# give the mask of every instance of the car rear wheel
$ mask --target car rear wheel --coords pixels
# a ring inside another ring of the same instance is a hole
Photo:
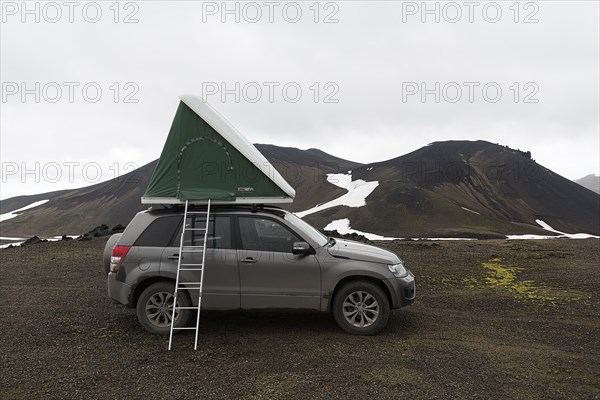
[[[146,330],[154,334],[163,335],[168,335],[170,331],[174,299],[174,284],[169,282],[158,282],[147,287],[142,293],[138,299],[136,309],[139,322]],[[175,326],[188,326],[192,316],[192,310],[176,310],[175,317]],[[192,305],[188,294],[181,290],[178,294],[177,304],[181,307],[189,307]],[[174,333],[179,332],[175,329]]]
[[[361,335],[373,335],[378,333],[386,326],[389,319],[390,309],[388,298],[382,289],[373,283],[368,281],[354,281],[343,286],[336,294],[333,304],[332,309],[335,320],[340,327],[345,331],[352,334]]]

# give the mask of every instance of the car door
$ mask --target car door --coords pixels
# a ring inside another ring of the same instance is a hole
[[[240,284],[236,249],[233,244],[232,229],[233,222],[231,216],[221,215],[210,216],[208,232],[207,248],[203,271],[204,275],[202,309],[227,310],[240,309]],[[181,227],[169,247],[165,248],[161,261],[161,275],[175,279],[178,259]],[[203,231],[187,231],[184,240],[184,246],[202,246],[203,238]],[[183,264],[202,264],[202,252],[184,252],[182,260]],[[201,276],[199,271],[180,271],[180,283],[191,282],[199,282]],[[204,228],[206,224],[206,216],[197,215],[192,218],[188,218],[188,228]],[[190,289],[188,291],[194,304],[197,304],[198,290]],[[193,265],[186,268],[194,268]]]
[[[294,242],[303,241],[297,234],[286,225],[275,219],[259,216],[237,216],[237,230],[239,247],[238,253],[241,293],[241,309],[287,308],[304,309],[320,309],[321,276],[319,263],[314,255],[292,255],[292,247]]]

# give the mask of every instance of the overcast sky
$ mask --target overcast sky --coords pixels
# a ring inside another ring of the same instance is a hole
[[[599,81],[599,1],[485,2],[428,2],[424,11],[422,2],[362,1],[314,2],[229,2],[224,10],[222,2],[162,1],[115,2],[29,3],[2,1],[0,66],[2,97],[0,114],[2,178],[1,198],[81,186],[108,179],[158,158],[182,93],[202,95],[253,142],[305,148],[315,147],[342,158],[367,163],[396,157],[435,141],[481,139],[529,151],[537,162],[572,180],[600,170]]]

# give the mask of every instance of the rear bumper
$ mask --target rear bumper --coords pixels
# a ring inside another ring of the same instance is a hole
[[[116,279],[117,274],[112,272],[108,273],[108,296],[112,299],[124,305],[131,306],[131,295],[133,291],[132,287]]]
[[[391,308],[395,309],[403,307],[411,304],[415,301],[416,297],[416,282],[413,274],[409,271],[407,276],[402,278],[397,278],[388,280],[389,285],[392,289],[392,301]]]

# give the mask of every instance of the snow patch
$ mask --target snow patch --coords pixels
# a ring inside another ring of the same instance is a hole
[[[418,240],[433,241],[475,241],[479,239],[473,238],[413,238],[410,240],[420,241]]]
[[[350,222],[348,218],[343,218],[345,219],[334,220],[323,229],[326,231],[331,231],[335,230],[341,234],[351,234],[355,233],[363,236],[370,240],[380,240],[384,241],[397,240],[406,240],[403,238],[390,237],[386,237],[379,235],[375,234],[352,229],[350,226]],[[465,240],[470,241],[478,239],[473,238],[410,238],[410,240],[417,241],[423,240],[426,241],[454,241]]]
[[[536,223],[541,226],[544,230],[546,230],[557,233],[562,234],[566,234],[563,232],[561,232],[554,229],[548,224],[546,223],[542,220],[536,219]]]
[[[4,237],[0,236],[0,240],[5,241],[13,241],[26,240],[26,238],[7,237]]]
[[[373,167],[369,167],[365,170],[369,171],[373,170]]]
[[[0,222],[14,218],[20,215],[19,213],[26,210],[42,205],[49,201],[48,198],[47,200],[43,200],[35,202],[19,209],[4,214],[0,214]]]
[[[307,215],[337,206],[360,207],[366,205],[366,196],[367,198],[380,183],[376,181],[367,182],[360,179],[353,182],[351,174],[327,174],[327,181],[334,185],[347,190],[347,193],[333,200],[316,206],[308,210],[297,212],[296,215],[301,218]]]
[[[350,234],[354,233],[365,236],[368,240],[394,240],[399,238],[386,237],[379,235],[360,231],[350,228],[350,221],[347,217],[343,219],[335,220],[328,224],[323,230],[330,231],[337,230],[338,233],[343,234]]]
[[[469,209],[464,207],[460,207],[464,210],[478,215],[482,215],[480,213]]]
[[[3,249],[8,247],[12,245],[13,246],[19,246],[25,241],[22,241],[18,242],[13,242],[0,245],[0,249]]]
[[[62,240],[62,235],[58,236],[55,236],[47,238],[48,241],[55,241]],[[81,236],[82,235],[64,235],[72,239],[75,239]]]
[[[559,237],[557,236],[548,236],[532,234],[524,234],[520,235],[506,235],[507,240],[536,240],[555,239]]]
[[[600,238],[600,236],[593,235],[584,233],[578,233],[572,234],[566,233],[556,230],[542,220],[536,219],[536,223],[549,232],[558,233],[558,235],[537,235],[533,234],[515,235],[507,235],[507,239],[512,240],[526,240],[537,239],[541,240],[546,239],[556,239],[560,238],[577,239]]]

